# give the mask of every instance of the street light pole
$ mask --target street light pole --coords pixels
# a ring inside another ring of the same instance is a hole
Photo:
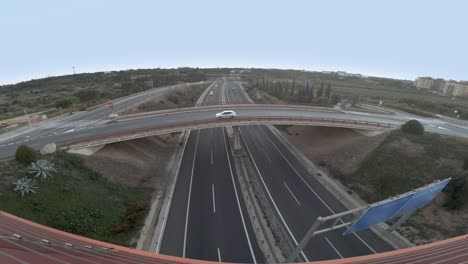
[[[28,115],[26,111],[26,109],[24,109],[24,112],[25,114],[30,127],[31,129],[32,127],[32,126]]]

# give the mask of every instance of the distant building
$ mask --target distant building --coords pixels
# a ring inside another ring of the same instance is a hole
[[[434,79],[430,77],[417,77],[415,81],[415,87],[418,89],[432,89],[434,83]]]
[[[447,95],[454,96],[468,96],[468,82],[459,82],[451,80],[445,83],[443,90],[443,93]]]
[[[343,77],[347,76],[347,73],[343,71],[338,71],[335,73],[339,76]]]
[[[446,82],[447,81],[441,78],[437,78],[439,79],[434,79],[433,81],[432,90],[439,92],[442,92]]]

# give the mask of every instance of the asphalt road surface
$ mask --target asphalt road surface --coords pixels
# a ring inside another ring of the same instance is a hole
[[[195,259],[230,262],[249,263],[264,263],[264,257],[257,244],[250,220],[247,214],[238,181],[233,159],[225,130],[222,127],[191,131],[184,151],[170,208],[160,247],[158,253]],[[212,87],[213,95],[206,95],[201,105],[224,104],[223,95],[226,88],[226,83],[219,82],[216,86]]]
[[[279,138],[275,136],[267,126],[243,126],[240,131],[248,147],[247,149],[258,171],[257,176],[259,181],[264,183],[264,190],[271,195],[270,203],[275,212],[278,219],[282,219],[283,226],[289,232],[291,240],[300,242],[307,231],[318,216],[326,216],[347,210],[339,201],[322,186],[281,142]],[[331,259],[364,255],[393,250],[394,249],[372,231],[367,230],[358,234],[344,237],[340,234],[345,230],[340,228],[339,230],[319,235],[312,239],[304,250],[302,256],[304,260],[310,261]],[[234,83],[234,89],[228,89],[228,103],[249,103],[239,83]]]

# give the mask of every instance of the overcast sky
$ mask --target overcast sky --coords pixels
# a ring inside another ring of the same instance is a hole
[[[353,1],[349,0],[297,1],[256,1],[186,0],[145,1],[89,0],[70,1],[62,0],[0,1],[0,84],[13,83],[34,78],[70,74],[74,65],[77,72],[90,72],[122,69],[189,66],[210,67],[251,67],[290,68],[310,70],[339,70],[370,75],[410,79],[420,76],[429,76],[468,81],[468,1],[388,0]]]

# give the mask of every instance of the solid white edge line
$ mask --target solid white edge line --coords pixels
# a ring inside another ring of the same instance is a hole
[[[191,133],[191,130],[189,130],[187,137],[184,143],[184,147],[180,158],[181,159],[178,165],[173,187],[171,191],[170,198],[168,205],[166,209],[165,216],[163,222],[158,240],[158,243],[156,249],[156,253],[159,253],[162,240],[162,239],[164,235],[167,220],[171,206],[174,192],[177,184],[178,176],[183,157],[185,152],[187,143]]]
[[[327,237],[324,237],[324,238],[326,241],[330,246],[337,254],[340,258],[343,258],[342,254],[337,250],[335,246],[331,243]]]
[[[212,184],[212,190],[213,206],[213,213],[216,213],[216,208],[215,199],[215,195],[214,184]]]
[[[218,258],[218,262],[222,262],[222,260],[220,250],[221,249],[217,248]]]
[[[242,209],[239,198],[236,185],[235,182],[233,173],[230,159],[226,141],[225,128],[223,128],[223,133],[222,133],[224,141],[227,158],[230,172],[235,194],[239,212],[240,214],[245,233],[253,261],[256,264],[257,262],[254,251],[253,250],[249,235],[247,229],[243,214]]]
[[[283,181],[283,183],[291,195],[299,205],[300,207],[301,205],[301,204],[293,193],[289,187],[286,183],[286,182]]]
[[[242,136],[242,131],[240,131],[240,135],[245,144],[248,153],[261,180],[267,193],[275,208],[280,218],[287,230],[293,241],[296,247],[297,245],[298,247],[298,243],[295,237],[292,233],[289,227],[284,219],[275,202],[266,184],[254,159],[252,154],[251,153],[247,143],[246,143],[243,134]],[[304,258],[306,262],[309,262],[309,260],[303,251],[301,251],[301,254]]]
[[[190,206],[191,192],[193,179],[194,169],[196,159],[196,155],[197,151],[198,143],[199,138],[200,130],[197,130],[197,137],[195,147],[193,160],[191,174],[189,188],[188,198],[186,215],[185,228],[184,232],[183,251],[183,258],[185,258],[186,252],[187,233],[188,225],[189,214]]]
[[[333,214],[335,214],[334,210],[332,210],[330,206],[321,198],[297,171],[294,167],[284,155],[278,148],[263,129],[259,126],[258,125],[259,128],[265,135],[271,143],[286,161],[289,165],[300,178],[304,183],[314,194],[330,211]],[[352,234],[357,237],[365,246],[375,254],[377,253],[372,247],[361,238],[358,234],[354,233]],[[341,220],[340,221],[341,223],[345,223]]]

